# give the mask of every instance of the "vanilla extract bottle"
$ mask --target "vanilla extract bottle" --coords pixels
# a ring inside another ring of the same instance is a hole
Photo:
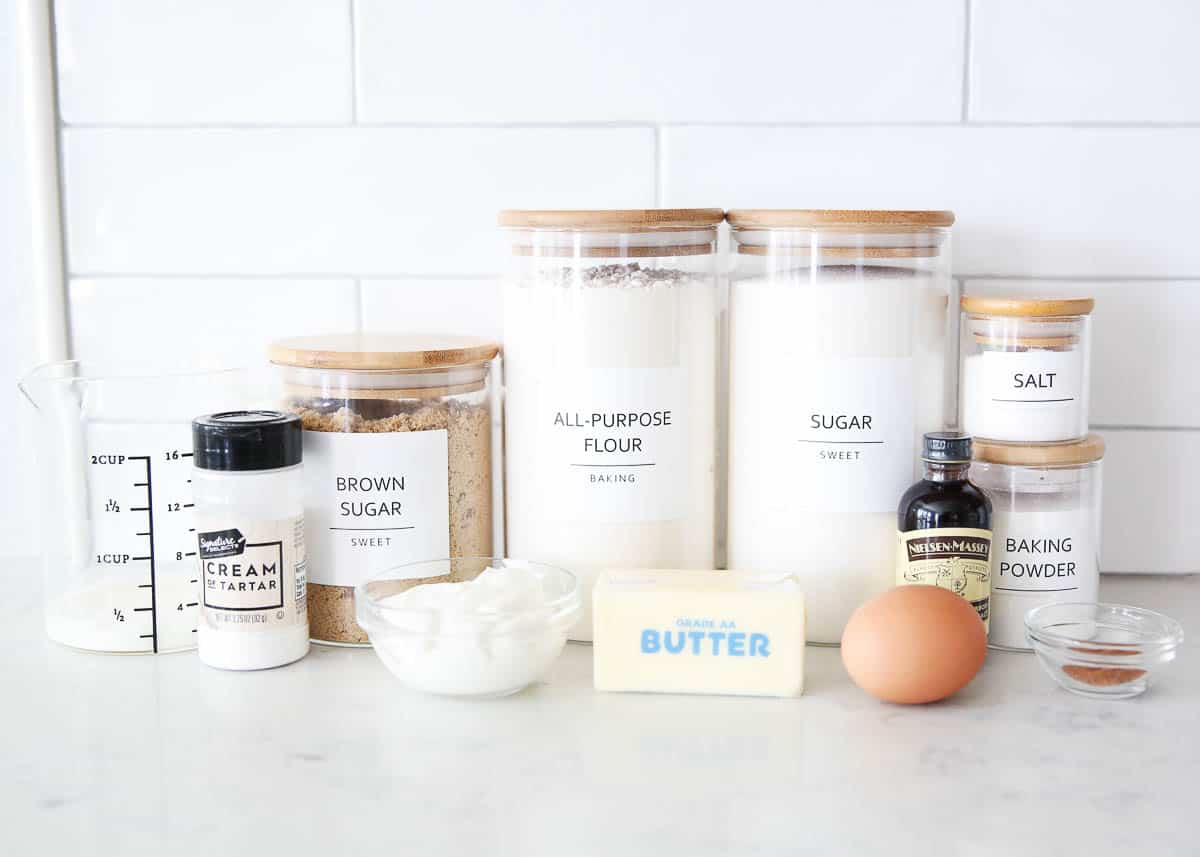
[[[992,507],[986,494],[967,479],[971,456],[971,436],[950,432],[937,432],[924,434],[922,448],[923,478],[908,489],[901,498],[898,511],[898,550],[896,584],[930,584],[951,590],[968,600],[976,610],[987,629],[990,615]]]

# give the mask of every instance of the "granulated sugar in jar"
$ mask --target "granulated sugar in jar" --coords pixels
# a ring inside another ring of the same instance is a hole
[[[914,480],[921,434],[946,427],[948,363],[944,353],[949,326],[949,232],[955,216],[949,211],[811,211],[737,210],[729,212],[734,260],[729,299],[730,394],[728,551],[730,568],[796,573],[808,602],[808,641],[835,645],[849,616],[860,604],[893,585],[896,549],[895,518],[898,499]]]
[[[308,605],[310,632],[314,641],[355,645],[368,645],[368,637],[355,620],[354,587],[400,564],[450,557],[487,556],[492,552],[492,477],[490,362],[498,352],[497,344],[471,337],[349,334],[286,339],[272,344],[269,356],[283,378],[287,408],[301,417],[304,430],[304,456],[307,495],[305,513],[308,548]]]

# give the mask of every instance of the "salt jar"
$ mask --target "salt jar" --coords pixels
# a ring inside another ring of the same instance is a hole
[[[988,494],[993,506],[992,588],[989,645],[999,649],[1031,650],[1025,636],[1024,617],[1030,609],[1054,602],[1093,602],[1098,600],[1101,521],[1103,438],[1092,433],[1080,441],[1053,444],[1009,443],[975,440],[970,478]]]
[[[511,252],[504,288],[504,339],[507,553],[566,568],[581,579],[584,610],[570,638],[591,641],[591,589],[600,570],[615,567],[710,569],[715,568],[718,336],[717,227],[724,217],[720,209],[686,210],[560,211],[505,211],[499,215]]]
[[[950,323],[949,237],[954,215],[947,211],[730,210],[733,255],[729,315],[728,557],[730,568],[796,573],[808,599],[808,641],[838,644],[847,619],[858,606],[894,583],[897,502],[916,477],[921,434],[947,427],[948,367],[944,352]]]
[[[962,330],[961,419],[963,430],[976,437],[1007,441],[1044,442],[1075,440],[1087,435],[1090,361],[1090,314],[1094,306],[1094,299],[1032,299],[962,296]]]

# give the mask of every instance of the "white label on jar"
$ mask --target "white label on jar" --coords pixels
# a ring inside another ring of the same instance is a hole
[[[200,572],[201,596],[201,620],[215,630],[243,631],[272,630],[306,623],[306,561],[303,516],[261,521],[231,519],[219,513],[197,513],[197,554]]]
[[[970,433],[989,438],[1019,440],[1065,440],[1077,437],[1086,431],[1082,398],[1082,349],[1076,348],[1064,351],[1036,350],[1017,352],[987,351],[967,359],[964,381],[964,429]]]
[[[552,514],[560,521],[607,522],[644,522],[680,519],[686,516],[689,490],[688,468],[689,444],[687,401],[687,372],[680,368],[655,369],[590,369],[559,375],[544,387],[540,401],[539,466],[547,476],[542,486],[553,494]]]
[[[303,462],[308,493],[306,506],[309,540],[309,578],[313,584],[354,586],[398,564],[449,557],[448,435],[445,429],[424,431],[379,433],[305,432]]]
[[[993,563],[992,620],[989,640],[994,645],[1026,649],[1023,615],[1033,607],[1058,601],[1096,601],[1098,588],[1097,546],[1093,538],[1089,512],[1073,511],[995,512],[993,524]]]
[[[900,495],[913,482],[915,443],[912,360],[908,358],[847,358],[807,363],[797,368],[795,380],[779,392],[777,412],[770,414],[770,455],[777,456],[779,478],[793,485],[795,510],[862,513],[895,512]]]

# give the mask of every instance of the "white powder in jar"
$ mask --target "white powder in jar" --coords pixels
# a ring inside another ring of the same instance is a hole
[[[729,566],[743,570],[788,572],[797,575],[808,600],[808,640],[836,644],[853,609],[894,583],[898,501],[916,476],[920,434],[945,427],[947,295],[943,279],[907,268],[846,266],[811,268],[731,282],[730,309]]]
[[[570,638],[591,640],[591,590],[599,570],[616,567],[712,569],[715,558],[715,465],[718,329],[716,278],[635,263],[551,268],[504,284],[505,331],[507,544],[510,554],[566,568],[580,576],[585,611]]]

